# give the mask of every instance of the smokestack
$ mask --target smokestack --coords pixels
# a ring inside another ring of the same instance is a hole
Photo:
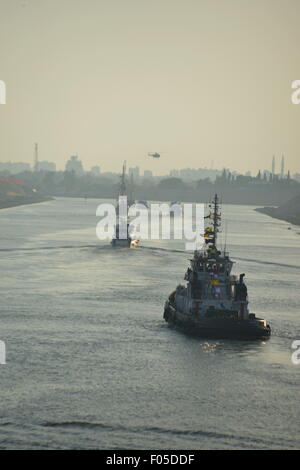
[[[284,177],[284,173],[285,169],[284,170],[285,164],[284,154],[283,156],[282,154],[281,167],[281,176],[282,180]]]

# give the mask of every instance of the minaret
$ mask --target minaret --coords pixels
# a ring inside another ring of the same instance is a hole
[[[285,162],[284,155],[282,155],[281,166],[281,179],[285,178],[284,177],[284,172]]]
[[[272,163],[272,176],[276,175],[275,174],[275,156],[273,156]]]
[[[34,146],[34,171],[37,172],[38,170],[39,165],[38,160],[38,143],[35,143]]]

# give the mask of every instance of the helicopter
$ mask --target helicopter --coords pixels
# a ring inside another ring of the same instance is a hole
[[[160,156],[160,153],[154,152],[156,153],[148,153],[148,156],[150,156],[154,158],[160,158],[161,154]]]

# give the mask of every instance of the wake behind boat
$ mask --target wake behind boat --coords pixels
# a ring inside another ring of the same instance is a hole
[[[206,228],[204,236],[207,249],[194,251],[194,256],[184,278],[187,282],[187,286],[179,285],[171,294],[165,304],[164,313],[164,320],[193,334],[205,337],[247,339],[270,337],[271,330],[265,319],[257,318],[254,313],[249,313],[247,288],[244,282],[245,273],[238,277],[230,274],[233,264],[226,250],[222,252],[217,249],[217,234],[219,230],[221,215],[219,211],[219,200],[215,194],[210,214],[206,217],[211,220],[211,224]]]

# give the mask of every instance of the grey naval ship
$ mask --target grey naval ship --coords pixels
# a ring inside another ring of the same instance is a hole
[[[116,204],[116,213],[117,221],[115,229],[115,233],[111,241],[111,245],[114,247],[135,247],[139,244],[139,240],[134,240],[130,233],[130,223],[128,223],[128,211],[129,207],[133,202],[133,198],[132,193],[133,189],[131,185],[129,192],[126,183],[126,162],[123,163],[122,173],[120,177],[119,191],[118,200]],[[124,211],[126,213],[126,217],[121,216]],[[126,204],[121,209],[120,204]]]
[[[218,197],[216,194],[210,206],[210,213],[205,218],[210,220],[204,232],[205,248],[195,251],[191,264],[185,275],[186,285],[178,285],[175,291],[171,293],[165,304],[164,313],[165,321],[193,335],[210,338],[228,338],[245,339],[268,338],[271,333],[271,328],[265,319],[258,318],[254,313],[250,313],[248,307],[248,297],[247,288],[244,282],[245,273],[238,276],[231,274],[233,263],[225,249],[221,252],[217,247],[217,236],[221,222],[220,206]]]

